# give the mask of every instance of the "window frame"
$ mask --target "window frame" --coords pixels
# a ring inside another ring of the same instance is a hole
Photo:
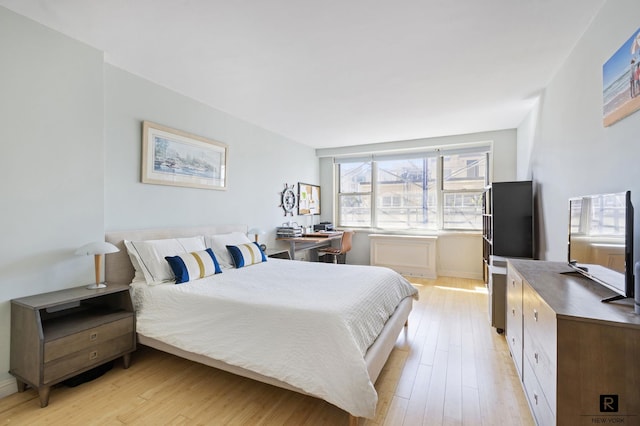
[[[482,187],[470,189],[445,189],[444,164],[444,157],[461,153],[454,150],[451,152],[443,151],[439,157],[440,174],[441,178],[439,182],[440,192],[442,196],[440,214],[442,220],[440,229],[450,231],[482,231],[482,209],[480,209],[480,214],[479,227],[474,229],[451,227],[445,227],[445,215],[444,200],[447,194],[477,195],[480,203],[482,202],[482,195],[489,184],[489,171],[490,150],[485,153],[484,180]],[[479,149],[477,150],[469,150],[468,153],[479,153],[483,151]]]
[[[341,225],[339,220],[342,216],[341,203],[342,196],[369,196],[370,204],[373,202],[374,185],[373,176],[373,167],[372,156],[364,157],[342,159],[345,160],[336,162],[334,158],[334,181],[335,185],[334,198],[334,207],[335,217],[334,221],[343,227],[370,229],[373,228],[373,224],[374,224],[372,215],[370,215],[369,222],[369,226]],[[371,171],[370,191],[366,192],[340,192],[341,187],[340,176],[340,164],[345,163],[355,163],[358,162],[370,162],[372,163],[370,167]]]
[[[491,181],[492,144],[483,143],[453,148],[435,148],[410,152],[399,153],[397,158],[422,158],[435,156],[437,160],[436,167],[436,229],[416,228],[388,228],[380,227],[378,223],[378,199],[385,196],[380,191],[378,180],[378,162],[395,158],[394,154],[384,153],[378,154],[372,153],[365,157],[334,157],[334,221],[338,227],[348,227],[372,230],[388,230],[396,232],[408,232],[426,234],[443,231],[468,232],[480,232],[482,224],[480,219],[478,228],[469,229],[459,228],[444,228],[445,216],[444,201],[446,194],[458,193],[465,194],[477,194],[481,197],[485,189]],[[476,153],[485,152],[484,186],[482,189],[444,189],[444,157],[463,152]],[[370,162],[371,183],[369,192],[340,192],[341,186],[340,177],[341,179],[340,164],[352,162]],[[370,197],[369,216],[369,226],[356,226],[342,223],[341,199],[345,196],[352,196],[354,195],[365,195]]]

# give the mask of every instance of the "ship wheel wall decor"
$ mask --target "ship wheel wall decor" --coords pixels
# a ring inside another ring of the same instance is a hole
[[[293,216],[293,211],[296,205],[296,195],[294,189],[295,185],[290,186],[285,183],[285,187],[281,194],[281,202],[280,207],[282,207],[284,211],[284,216],[290,215]]]

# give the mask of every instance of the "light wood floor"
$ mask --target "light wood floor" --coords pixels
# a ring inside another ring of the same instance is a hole
[[[401,336],[376,384],[379,398],[376,419],[360,421],[360,425],[412,426],[417,425],[532,425],[533,421],[504,339],[490,327],[487,317],[487,295],[482,282],[455,278],[440,278],[436,280],[410,279],[420,289],[420,301],[416,302],[409,320],[409,327]],[[348,414],[323,401],[239,377],[147,348],[140,348],[133,354],[131,367],[124,371],[119,361],[113,369],[100,378],[73,388],[59,386],[52,389],[49,406],[41,410],[35,391],[29,390],[0,399],[0,424],[13,425],[270,425],[348,425]]]

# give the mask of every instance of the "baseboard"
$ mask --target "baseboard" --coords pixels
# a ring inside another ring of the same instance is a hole
[[[478,273],[466,271],[448,270],[442,270],[438,269],[438,276],[447,277],[452,277],[470,279],[483,280],[482,272]]]
[[[17,386],[17,384],[15,378],[8,378],[1,381],[0,382],[0,398],[3,398],[17,392],[18,391]]]

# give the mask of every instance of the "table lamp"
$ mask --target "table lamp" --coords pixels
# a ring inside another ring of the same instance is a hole
[[[266,231],[262,229],[258,228],[251,228],[248,232],[248,234],[253,234],[255,237],[254,241],[257,243],[259,242],[259,235],[263,235],[266,234]],[[260,247],[263,251],[267,249],[265,244],[260,244]]]
[[[267,232],[259,228],[251,228],[248,232],[249,234],[253,234],[255,237],[255,242],[258,242],[259,240],[259,235],[263,235]]]
[[[102,241],[100,242],[94,242],[86,244],[79,248],[75,252],[76,255],[94,255],[95,267],[95,284],[91,284],[86,288],[93,289],[106,288],[106,284],[100,282],[101,262],[102,255],[117,252],[120,250],[114,245],[107,242]]]

